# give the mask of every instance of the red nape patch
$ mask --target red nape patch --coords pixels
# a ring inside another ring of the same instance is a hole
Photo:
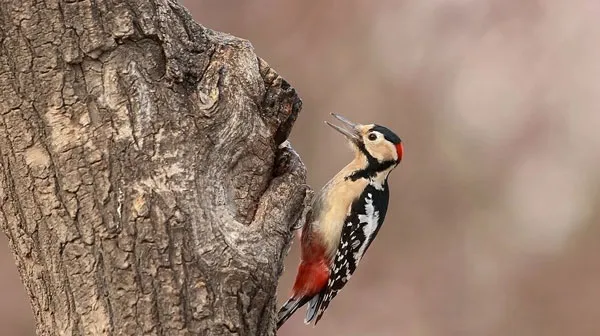
[[[398,160],[402,160],[402,159],[404,152],[403,144],[401,143],[397,144],[396,143],[396,148],[397,152]]]
[[[326,263],[324,259],[317,261],[302,261],[299,266],[295,282],[293,288],[292,296],[296,297],[305,296],[312,296],[318,293],[327,283],[329,276],[329,271]]]

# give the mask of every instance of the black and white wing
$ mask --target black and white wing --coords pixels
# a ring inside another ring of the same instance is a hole
[[[386,187],[382,190],[374,188],[366,188],[361,198],[354,202],[350,213],[346,220],[342,231],[339,245],[334,258],[332,261],[332,266],[327,286],[320,296],[322,295],[316,316],[315,325],[319,321],[331,301],[350,279],[357,267],[364,254],[376,236],[382,224],[386,213],[388,200],[388,192]]]

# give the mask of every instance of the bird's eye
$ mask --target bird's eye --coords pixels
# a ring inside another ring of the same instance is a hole
[[[371,133],[368,135],[368,139],[371,141],[375,141],[377,139],[377,135],[373,133]]]

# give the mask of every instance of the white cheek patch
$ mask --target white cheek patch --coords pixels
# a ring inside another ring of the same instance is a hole
[[[382,139],[382,140],[377,143],[373,144],[368,144],[366,147],[370,154],[380,162],[388,161],[392,160],[396,162],[398,158],[396,148],[389,142]]]
[[[396,149],[396,146],[391,144],[392,143],[388,143],[386,144],[390,153],[390,155],[394,161],[397,161],[398,159],[398,153]]]

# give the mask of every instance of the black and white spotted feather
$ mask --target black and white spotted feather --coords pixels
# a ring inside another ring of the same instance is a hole
[[[382,185],[370,183],[357,200],[353,204],[349,215],[346,219],[341,234],[339,245],[333,260],[328,284],[320,294],[313,299],[316,303],[312,310],[312,314],[308,314],[305,323],[309,323],[314,317],[317,324],[331,301],[350,279],[368,248],[376,236],[384,220],[388,205],[389,192],[387,182]]]

